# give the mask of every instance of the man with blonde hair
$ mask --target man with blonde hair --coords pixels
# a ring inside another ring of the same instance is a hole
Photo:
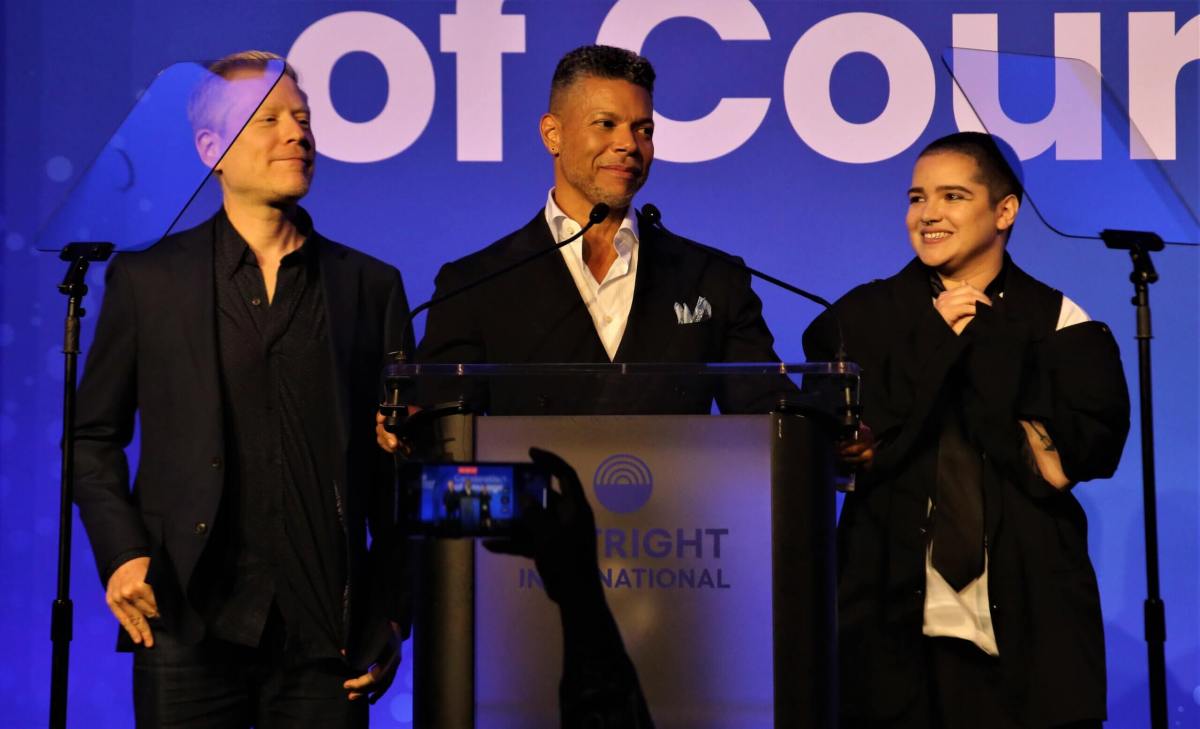
[[[377,376],[385,353],[399,346],[408,309],[398,270],[320,235],[298,202],[309,190],[317,152],[308,106],[296,74],[278,55],[253,50],[220,59],[194,93],[188,109],[197,151],[219,181],[224,204],[211,219],[141,252],[118,255],[108,268],[104,303],[78,397],[76,497],[111,609],[121,626],[118,649],[133,651],[135,712],[139,726],[270,727],[359,727],[367,725],[366,697],[385,691],[397,666],[399,628],[408,624],[404,591],[390,578],[404,543],[394,528],[390,464],[373,445]],[[125,448],[132,442],[135,415],[140,423],[140,462],[131,492]]]

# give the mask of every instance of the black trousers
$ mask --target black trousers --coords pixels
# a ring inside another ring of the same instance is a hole
[[[998,659],[988,655],[968,641],[952,638],[925,638],[923,642],[926,691],[900,717],[882,722],[842,721],[842,729],[1032,729],[1021,721],[1019,709],[1005,691]],[[1052,729],[1100,729],[1101,721],[1077,722]]]
[[[947,729],[975,727],[979,729],[1021,729],[1024,725],[1020,722],[1017,708],[1005,694],[998,659],[988,655],[968,641],[952,638],[925,638],[926,660],[931,725]]]
[[[194,646],[183,645],[162,631],[156,632],[154,648],[136,647],[134,656],[133,683],[135,717],[138,729],[247,729],[252,726],[261,729],[362,729],[368,726],[368,701],[363,697],[350,702],[342,683],[358,674],[338,659],[285,660],[282,622],[276,613],[270,619],[259,647],[246,647],[207,638]]]

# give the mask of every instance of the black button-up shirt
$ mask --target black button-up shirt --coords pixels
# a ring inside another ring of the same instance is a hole
[[[311,225],[303,215],[307,238],[302,247],[281,259],[273,298],[268,302],[264,279],[253,252],[223,214],[218,219],[214,274],[218,342],[228,467],[221,522],[209,548],[214,550],[216,583],[206,602],[209,633],[215,638],[251,646],[258,644],[273,604],[277,605],[285,625],[287,654],[305,657],[337,657],[344,644],[347,539],[343,524],[343,502],[336,479],[337,448],[333,360],[319,265],[320,237],[311,234]]]

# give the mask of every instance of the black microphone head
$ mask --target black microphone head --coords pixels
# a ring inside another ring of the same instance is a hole
[[[602,202],[596,204],[589,213],[589,222],[594,225],[600,224],[602,222],[607,218],[610,212],[610,206]]]
[[[650,203],[647,203],[643,205],[641,212],[651,226],[655,226],[660,224],[662,217],[660,210],[654,205]]]

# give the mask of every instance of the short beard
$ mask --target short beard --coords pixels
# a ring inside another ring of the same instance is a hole
[[[586,191],[588,198],[596,203],[603,203],[609,206],[614,211],[628,209],[637,193],[644,184],[644,180],[640,180],[634,188],[623,194],[618,194],[606,191],[594,185],[588,185],[581,188]]]

